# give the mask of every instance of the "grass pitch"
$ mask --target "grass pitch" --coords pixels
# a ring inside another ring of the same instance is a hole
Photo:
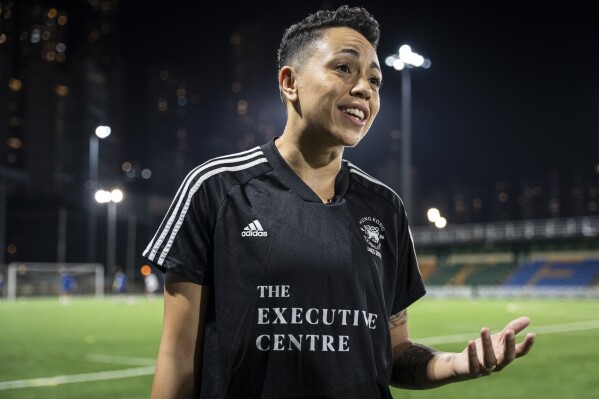
[[[0,301],[0,398],[60,398],[64,399],[149,398],[151,389],[152,371],[160,338],[162,321],[162,300],[138,297],[131,301],[117,301],[112,298],[101,300],[75,297],[69,306],[60,305],[56,298],[10,302]],[[507,322],[520,315],[529,315],[533,322],[529,330],[537,332],[537,342],[529,355],[516,361],[505,370],[490,377],[425,391],[392,390],[394,398],[460,399],[511,398],[533,397],[566,399],[599,398],[599,377],[597,366],[599,355],[599,302],[595,300],[465,300],[447,300],[421,299],[408,310],[412,339],[442,350],[461,352],[469,338],[476,338],[481,327],[486,326],[496,331],[504,327]]]
[[[511,299],[507,300],[442,300],[426,299],[417,302],[408,310],[412,339],[445,351],[462,351],[469,339],[477,338],[481,327],[486,326],[494,332],[502,329],[510,320],[523,315],[530,316],[532,325],[517,336],[518,343],[527,331],[537,332],[535,345],[527,356],[518,359],[504,370],[489,377],[447,385],[433,390],[413,391],[392,389],[393,398],[416,399],[486,399],[523,398],[566,399],[599,398],[599,376],[597,362],[599,358],[599,300],[589,300]]]

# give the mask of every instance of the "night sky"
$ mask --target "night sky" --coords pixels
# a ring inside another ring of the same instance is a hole
[[[412,70],[413,115],[413,162],[421,186],[440,189],[449,184],[492,187],[497,179],[537,178],[556,170],[566,175],[578,172],[592,177],[599,155],[599,13],[592,10],[592,1],[533,2],[512,1],[492,2],[396,1],[347,3],[351,5],[364,5],[380,23],[382,34],[378,51],[380,63],[404,42],[433,62],[429,70]],[[215,102],[207,105],[205,123],[212,131],[219,121],[212,120],[231,84],[230,35],[239,26],[250,23],[263,29],[262,56],[268,57],[269,69],[258,72],[264,83],[264,93],[272,93],[273,101],[279,101],[275,79],[275,57],[279,41],[286,27],[322,7],[334,8],[343,3],[301,1],[266,4],[259,2],[206,4],[206,2],[173,0],[158,6],[141,5],[132,1],[122,1],[123,32],[122,48],[132,66],[140,68],[149,64],[172,64],[206,82]],[[400,152],[390,150],[390,130],[400,128],[401,73],[383,65],[384,83],[381,92],[381,111],[369,134],[358,147],[347,151],[346,156],[367,171],[376,172],[382,158],[399,158]],[[285,113],[280,105],[281,119]]]

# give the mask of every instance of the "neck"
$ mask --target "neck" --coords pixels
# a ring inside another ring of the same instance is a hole
[[[343,147],[325,147],[321,143],[317,143],[288,134],[284,134],[276,140],[275,144],[279,152],[286,162],[294,171],[319,197],[324,203],[328,202],[335,196],[335,181],[341,167],[341,163],[343,151]]]

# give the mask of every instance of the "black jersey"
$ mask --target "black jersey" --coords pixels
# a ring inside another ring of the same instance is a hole
[[[144,251],[144,256],[162,270],[171,270],[198,284],[213,286],[213,296],[206,322],[201,398],[391,398],[388,386],[392,365],[388,317],[406,308],[425,293],[403,205],[393,190],[344,160],[335,185],[336,198],[327,205],[297,176],[280,155],[273,141],[251,150],[210,160],[188,174],[155,236]]]

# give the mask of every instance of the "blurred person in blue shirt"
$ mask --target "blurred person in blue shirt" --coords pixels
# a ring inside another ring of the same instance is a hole
[[[72,294],[75,289],[75,281],[71,273],[65,268],[61,268],[60,273],[60,287],[59,302],[64,305],[70,304]]]
[[[4,281],[5,281],[3,273],[0,270],[0,300],[3,296],[3,291]]]
[[[127,288],[127,277],[121,268],[117,266],[115,269],[115,273],[112,287],[113,293],[117,294],[118,297],[122,298],[125,296]]]

